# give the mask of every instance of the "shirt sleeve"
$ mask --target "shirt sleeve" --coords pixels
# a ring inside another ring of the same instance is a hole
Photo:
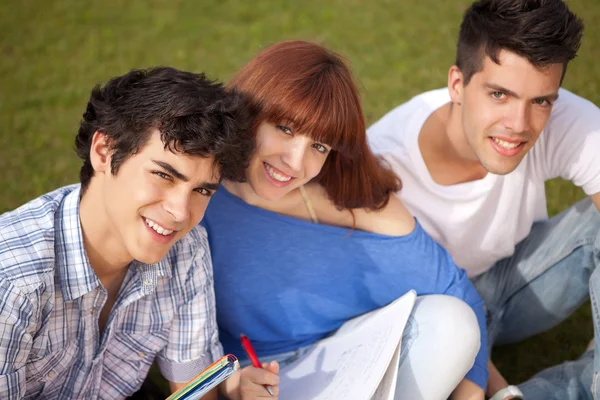
[[[596,160],[600,147],[600,109],[592,103],[565,90],[561,90],[559,98],[555,104],[548,122],[536,146],[537,153],[536,158],[541,161],[545,180],[560,177],[570,181],[582,188],[587,195],[592,195],[600,192],[600,163]]]
[[[0,399],[19,399],[25,397],[26,387],[26,364],[32,345],[32,336],[28,331],[33,314],[33,308],[29,300],[5,278],[0,277]]]
[[[179,305],[172,324],[167,345],[158,355],[158,364],[163,375],[167,379],[174,382],[186,382],[190,380],[224,354],[218,337],[212,265],[208,243],[203,227],[198,240],[191,244],[179,254],[182,260],[191,259],[191,266],[185,275],[172,277],[181,280],[183,301]]]

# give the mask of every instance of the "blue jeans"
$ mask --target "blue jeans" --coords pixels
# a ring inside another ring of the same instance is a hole
[[[595,333],[597,338],[600,327],[600,271],[600,214],[589,198],[576,204],[549,220],[536,222],[527,238],[518,244],[512,256],[499,261],[489,270],[472,280],[486,304],[489,345],[515,342],[545,331],[560,323],[591,297]],[[527,399],[585,399],[594,397],[600,400],[599,385],[595,382],[600,379],[600,341],[596,340],[594,354],[586,355],[577,361],[567,363],[545,370],[520,386]]]

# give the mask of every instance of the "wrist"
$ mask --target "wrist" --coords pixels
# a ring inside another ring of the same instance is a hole
[[[510,385],[497,391],[489,400],[500,400],[519,399],[523,400],[523,394],[518,387],[513,385]]]

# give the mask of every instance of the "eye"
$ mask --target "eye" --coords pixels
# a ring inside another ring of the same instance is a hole
[[[211,197],[213,193],[212,191],[205,188],[198,188],[194,190],[204,196]]]
[[[506,94],[500,91],[493,91],[495,92],[491,92],[490,94],[493,99],[500,100],[505,98],[506,96]]]
[[[293,133],[291,128],[287,126],[283,125],[276,125],[276,128],[280,130],[284,133],[288,135],[292,135]]]
[[[163,179],[167,180],[172,181],[172,177],[169,175],[161,171],[153,171],[152,173],[157,176]]]
[[[545,108],[548,107],[549,107],[553,104],[551,102],[546,99],[536,99],[533,101],[534,103],[535,104]]]
[[[323,154],[327,154],[329,151],[329,149],[325,146],[323,144],[317,143],[315,143],[311,146],[314,148],[319,152]]]

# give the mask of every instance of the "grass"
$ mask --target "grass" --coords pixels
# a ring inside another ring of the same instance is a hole
[[[73,151],[73,140],[91,88],[97,83],[137,67],[168,65],[183,69],[206,72],[211,78],[225,80],[263,47],[279,40],[296,38],[318,41],[348,57],[361,86],[367,120],[370,124],[390,109],[420,92],[444,85],[448,68],[453,62],[455,41],[461,16],[470,0],[422,0],[418,2],[382,0],[331,0],[276,1],[210,0],[195,1],[169,0],[127,1],[122,0],[76,1],[6,0],[0,3],[0,168],[0,213],[11,209],[49,190],[77,181],[80,164]],[[500,368],[513,383],[525,379],[541,368],[579,355],[592,335],[589,307],[585,306],[558,328],[520,344],[495,349],[494,357]],[[600,3],[596,0],[571,0],[570,7],[588,22],[580,55],[570,66],[564,86],[600,105],[600,66],[596,57],[600,42],[600,26],[593,22],[600,19]],[[547,184],[549,214],[553,215],[583,197],[582,192],[567,182],[555,180]]]

